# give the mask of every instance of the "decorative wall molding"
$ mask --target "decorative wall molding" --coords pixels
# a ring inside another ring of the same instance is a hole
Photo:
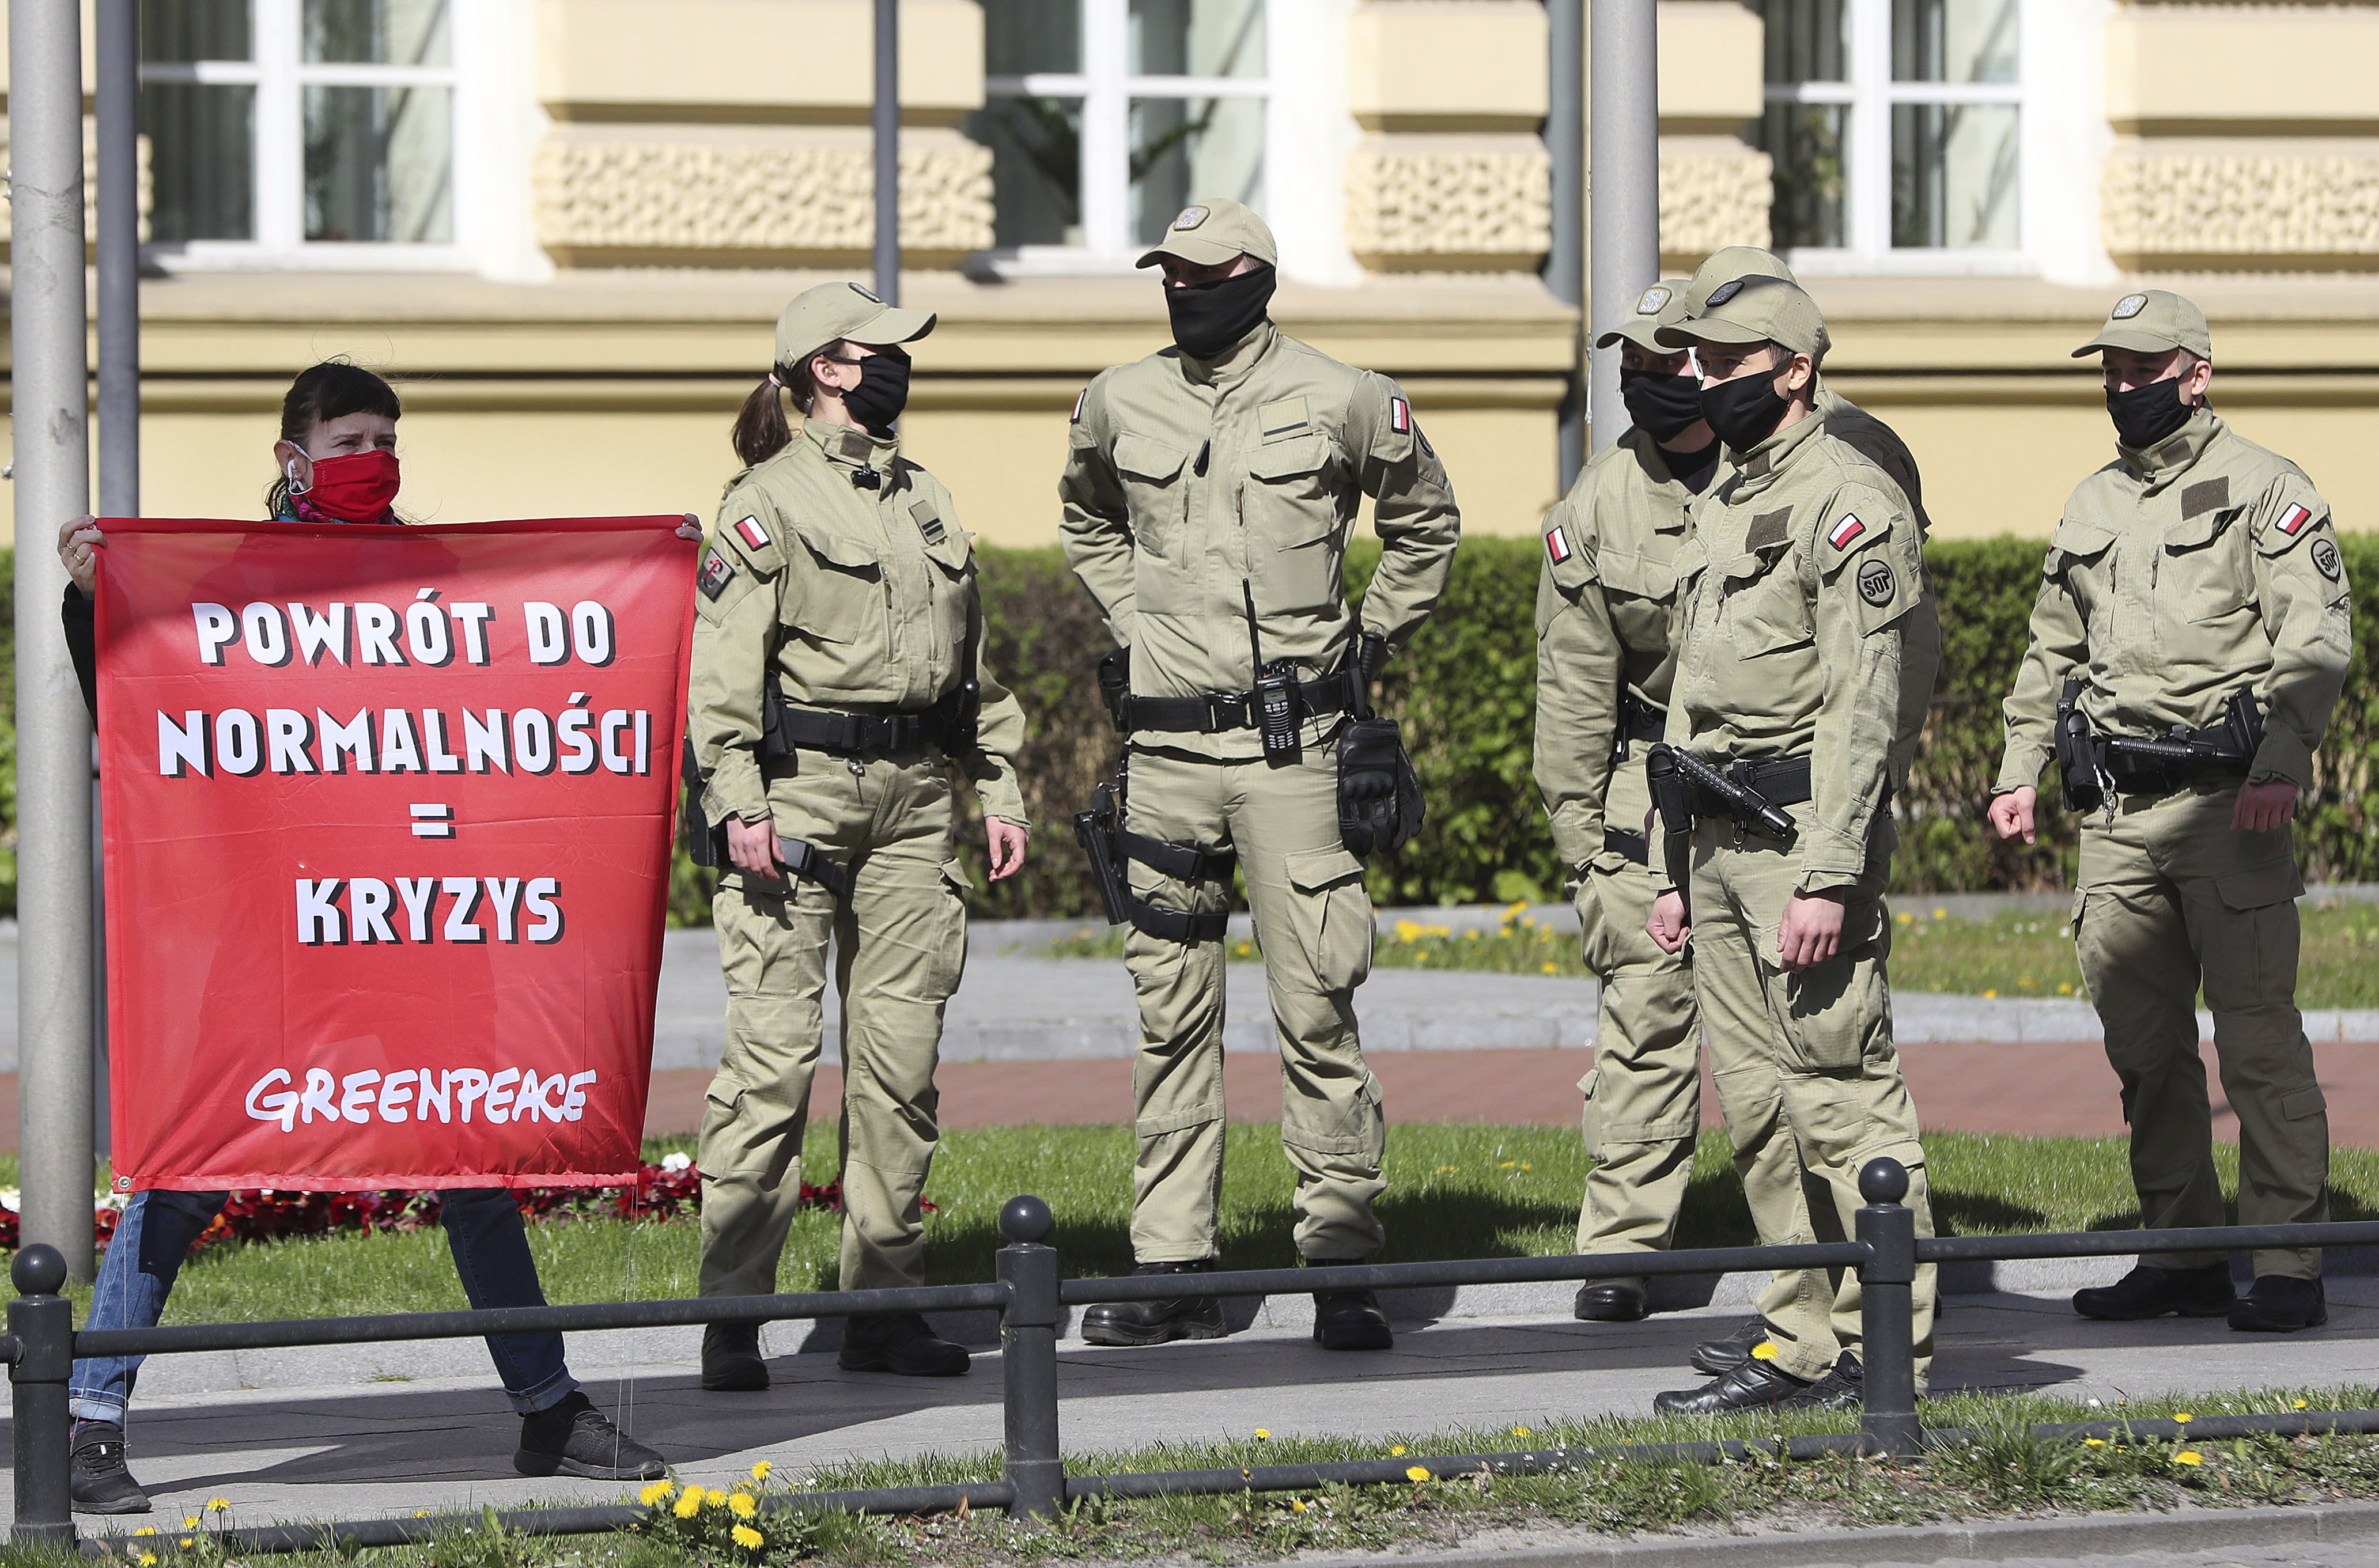
[[[1696,261],[1719,248],[1738,244],[1767,247],[1770,239],[1772,158],[1733,137],[1663,137],[1660,163],[1660,247],[1663,257]]]
[[[2171,151],[2120,147],[2107,158],[2102,183],[2102,230],[2107,249],[2120,264],[2218,263],[2221,259],[2268,259],[2285,262],[2379,270],[2379,144],[2365,144],[2367,151],[2279,151],[2252,156],[2204,150]]]
[[[1346,183],[1347,245],[1360,260],[1377,270],[1505,270],[1536,268],[1550,245],[1550,158],[1539,139],[1527,135],[1395,135],[1368,139],[1350,155]]]
[[[706,259],[731,263],[832,262],[867,254],[873,239],[872,161],[865,135],[834,129],[706,137],[693,127],[651,127],[647,135],[586,133],[570,127],[537,146],[533,171],[538,239],[562,265]],[[946,265],[993,242],[992,153],[955,130],[904,130],[900,157],[900,241],[912,265]]]

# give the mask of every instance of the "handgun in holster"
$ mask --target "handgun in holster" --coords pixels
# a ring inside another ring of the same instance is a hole
[[[2069,812],[2085,813],[2102,806],[2111,784],[2105,774],[2089,718],[2077,706],[2085,682],[2077,677],[2064,682],[2056,708],[2054,738],[2055,754],[2060,775],[2060,797]]]
[[[1665,744],[1654,744],[1648,752],[1646,762],[1647,779],[1653,803],[1662,825],[1662,850],[1664,863],[1673,886],[1682,892],[1689,884],[1691,842],[1697,820],[1691,789],[1676,764],[1674,751]]]
[[[695,865],[716,870],[728,863],[724,826],[711,826],[703,805],[705,783],[698,767],[692,736],[687,737],[681,754],[682,789],[679,827],[680,841]]]
[[[1120,803],[1115,786],[1103,782],[1094,789],[1093,806],[1073,814],[1074,833],[1089,862],[1108,925],[1123,924],[1130,918],[1130,900],[1118,837],[1121,818]]]

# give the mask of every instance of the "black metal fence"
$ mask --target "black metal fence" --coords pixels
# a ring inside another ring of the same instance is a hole
[[[2379,1244],[2379,1222],[1938,1238],[1916,1237],[1905,1169],[1888,1158],[1866,1165],[1852,1242],[1062,1280],[1046,1204],[1023,1195],[1003,1206],[995,1283],[947,1286],[75,1332],[62,1256],[40,1244],[19,1250],[0,1358],[11,1365],[15,1504],[12,1542],[62,1546],[76,1540],[69,1496],[71,1365],[78,1356],[144,1355],[852,1316],[870,1313],[994,1309],[1000,1313],[1005,1443],[1003,1478],[996,1482],[780,1494],[765,1501],[768,1511],[830,1510],[894,1514],[997,1507],[1013,1516],[1048,1517],[1073,1500],[1281,1490],[1407,1481],[1416,1466],[1433,1476],[1540,1473],[1611,1458],[1698,1463],[1768,1452],[1797,1459],[1847,1452],[1905,1457],[1965,1434],[1922,1426],[1915,1405],[1912,1289],[1918,1266],[1940,1262]],[[1102,1302],[1813,1268],[1854,1268],[1862,1284],[1864,1409],[1857,1434],[1432,1456],[1216,1470],[1069,1477],[1060,1457],[1057,1343],[1066,1307]],[[482,1525],[478,1514],[341,1521],[223,1531],[225,1548],[248,1552],[402,1545]],[[2379,1409],[2195,1419],[2187,1433],[2206,1440],[2266,1432],[2379,1432]],[[501,1514],[504,1527],[536,1535],[581,1534],[622,1528],[647,1516],[646,1508],[622,1504]],[[2042,1427],[2050,1438],[2180,1436],[2173,1422],[2131,1421]]]

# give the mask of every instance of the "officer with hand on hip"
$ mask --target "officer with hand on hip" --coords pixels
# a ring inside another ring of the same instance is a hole
[[[2037,779],[2052,755],[2059,762],[2066,806],[2081,814],[2079,887],[2072,917],[2080,965],[2119,1078],[2144,1227],[2200,1227],[2225,1223],[2194,1003],[2202,983],[2226,1093],[2240,1122],[2239,1224],[2278,1225],[2327,1220],[2328,1132],[2325,1101],[2295,999],[2301,889],[2289,828],[2350,662],[2349,593],[2328,508],[2300,467],[2236,433],[2209,405],[2214,357],[2206,317],[2186,298],[2154,288],[2123,296],[2098,333],[2074,356],[2099,355],[2119,456],[2076,488],[2049,543],[2025,660],[2005,708],[2008,742],[1989,814],[2002,837],[2035,839]],[[2258,1250],[2250,1295],[2237,1299],[2225,1257],[2211,1253],[2144,1254],[2122,1282],[2075,1295],[2076,1311],[2098,1319],[2227,1316],[2232,1330],[2291,1333],[2326,1321],[2317,1249]]]
[[[1307,1263],[1363,1262],[1382,1247],[1383,1098],[1361,1054],[1351,996],[1371,968],[1374,918],[1355,844],[1396,844],[1414,824],[1383,824],[1380,805],[1419,801],[1386,719],[1369,719],[1368,681],[1435,606],[1458,538],[1459,520],[1443,470],[1395,382],[1342,364],[1280,332],[1268,317],[1277,251],[1269,227],[1247,206],[1219,198],[1186,207],[1138,264],[1161,267],[1176,346],[1098,376],[1078,400],[1060,492],[1068,561],[1096,598],[1121,653],[1110,657],[1110,706],[1126,736],[1125,812],[1111,839],[1129,862],[1127,959],[1140,999],[1133,1244],[1141,1274],[1200,1272],[1214,1267],[1224,1144],[1223,1055],[1226,921],[1233,860],[1245,878],[1283,1060],[1283,1142],[1295,1175],[1296,1250]],[[1219,1300],[1176,1298],[1091,1307],[1081,1331],[1093,1344],[1140,1345],[1223,1333]],[[1328,1349],[1387,1348],[1390,1325],[1368,1292],[1317,1293],[1315,1336]],[[1384,549],[1358,623],[1344,599],[1341,562],[1360,501],[1370,496]]]

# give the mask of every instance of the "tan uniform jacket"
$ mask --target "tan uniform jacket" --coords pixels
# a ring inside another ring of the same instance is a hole
[[[1669,623],[1675,594],[1676,556],[1691,535],[1687,510],[1694,494],[1671,474],[1657,441],[1633,428],[1588,464],[1568,495],[1547,514],[1537,608],[1538,676],[1533,775],[1551,817],[1553,839],[1564,864],[1575,869],[1602,853],[1619,696],[1623,689],[1654,708],[1666,707],[1673,677]],[[1641,821],[1613,825],[1630,834],[1643,831]]]
[[[1815,414],[1760,442],[1694,510],[1695,537],[1679,554],[1678,667],[1668,711],[1667,739],[1714,762],[1811,756],[1813,799],[1789,810],[1798,824],[1799,888],[1811,892],[1855,884],[1866,864],[1904,704],[1903,681],[1931,674],[1902,668],[1911,616],[1931,603],[1918,533],[1897,485],[1847,445],[1825,435],[1825,416]]]
[[[2325,733],[2350,660],[2351,630],[2348,586],[2328,509],[2301,469],[2234,432],[2208,407],[2158,446],[2121,457],[2084,480],[2072,496],[2052,538],[2031,621],[2031,646],[2004,709],[2009,738],[1995,793],[2036,784],[2054,750],[2054,709],[2066,679],[2083,677],[2082,709],[2101,731],[2139,736],[2216,724],[2231,694],[2251,684],[2265,715],[2264,738],[2249,777],[2312,787],[2312,754]]]
[[[966,678],[969,638],[982,700],[978,750],[953,759],[972,780],[987,813],[1021,824],[1025,817],[1014,764],[1025,732],[1021,707],[982,660],[983,625],[970,536],[960,526],[949,493],[923,468],[898,455],[896,445],[848,427],[805,422],[781,452],[731,480],[699,571],[690,691],[690,727],[711,825],[733,815],[756,823],[770,814],[757,749],[762,732],[764,681],[774,678],[793,706],[858,712],[912,711],[931,706]],[[882,476],[873,491],[852,482],[863,468]]]
[[[1459,517],[1444,471],[1395,382],[1334,360],[1266,323],[1214,363],[1195,361],[1172,349],[1100,374],[1079,400],[1060,492],[1068,561],[1099,603],[1115,640],[1132,648],[1132,691],[1143,696],[1246,693],[1255,681],[1246,600],[1251,593],[1264,660],[1294,659],[1309,681],[1343,669],[1357,632],[1345,602],[1341,564],[1361,497],[1375,498],[1375,526],[1386,548],[1363,605],[1362,629],[1400,646],[1436,605],[1459,537]],[[1206,736],[1165,734],[1167,747],[1237,761],[1262,755],[1254,730]]]
[[[1824,386],[1821,380],[1814,406],[1827,420],[1828,434],[1846,444],[1888,475],[1901,489],[1921,537],[1929,535],[1930,523],[1922,502],[1921,476],[1913,454],[1895,430],[1875,416]]]

